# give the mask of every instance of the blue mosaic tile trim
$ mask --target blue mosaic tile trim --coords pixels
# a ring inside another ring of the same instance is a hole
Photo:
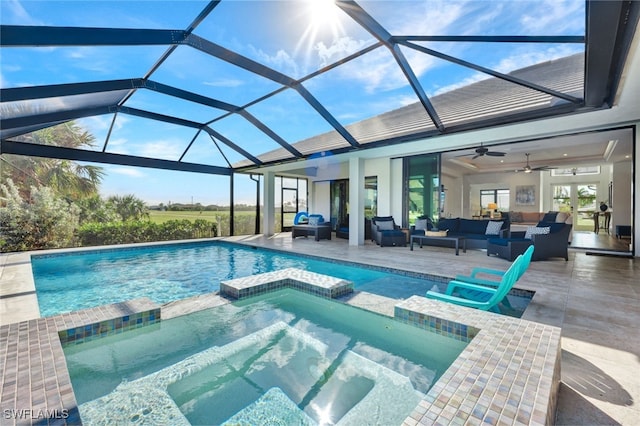
[[[192,246],[196,246],[206,244],[217,244],[207,240],[203,241],[171,242],[147,243],[141,243],[138,245],[124,245],[120,246],[116,245],[108,248],[91,248],[75,250],[70,250],[62,253],[40,254],[31,254],[31,259],[41,259],[54,257],[57,258],[66,256],[83,255],[107,253],[113,252],[134,251],[142,250],[152,248],[169,248],[178,246],[181,248],[189,248]],[[236,244],[236,246],[242,246],[237,244]]]
[[[161,310],[159,308],[151,310],[140,312],[94,323],[59,331],[58,334],[63,347],[72,344],[78,344],[99,338],[121,333],[125,331],[157,323],[161,320]]]
[[[394,310],[394,317],[401,322],[445,336],[461,341],[469,342],[479,333],[480,329],[471,326],[416,312],[396,306]]]

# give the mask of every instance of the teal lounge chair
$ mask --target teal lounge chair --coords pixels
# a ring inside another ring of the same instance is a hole
[[[497,287],[501,281],[482,278],[477,277],[478,274],[493,275],[501,278],[506,271],[479,267],[478,268],[474,268],[469,276],[461,275],[457,275],[455,280],[474,284],[492,287]],[[522,255],[523,259],[516,281],[517,282],[527,270],[531,262],[535,247],[531,244]],[[472,290],[460,289],[457,292],[463,297],[474,300],[487,300],[490,296],[489,294]],[[511,308],[511,306],[506,296],[502,302],[506,307]]]
[[[500,312],[498,305],[505,297],[517,280],[520,275],[520,271],[522,264],[525,260],[523,255],[519,255],[504,274],[496,287],[487,286],[469,283],[461,281],[453,280],[448,283],[447,289],[445,294],[429,291],[425,294],[427,298],[433,299],[482,310],[490,310],[494,312]],[[459,294],[466,292],[468,297],[453,295],[457,289]]]
[[[478,278],[478,274],[481,274],[493,276],[500,278],[504,275],[504,271],[496,269],[482,268],[473,268],[470,275],[456,275],[456,281],[463,281],[467,283],[482,285],[486,285],[492,287],[497,287],[500,282],[501,281],[484,278]],[[535,246],[531,245],[525,251],[522,255],[524,259],[521,266],[520,271],[516,280],[517,282],[522,277],[529,267],[533,253]]]
[[[485,285],[495,287],[499,285],[500,281],[496,280],[480,278],[477,277],[478,274],[483,274],[495,276],[501,278],[506,271],[486,268],[478,267],[472,270],[471,275],[457,275],[455,279],[457,281],[461,281],[481,285]],[[535,246],[531,245],[527,249],[522,255],[524,259],[516,281],[526,272],[531,262]]]

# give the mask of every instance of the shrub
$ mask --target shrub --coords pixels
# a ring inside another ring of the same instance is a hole
[[[38,188],[32,187],[29,201],[22,199],[17,188],[11,179],[7,179],[6,184],[0,185],[1,202],[0,207],[0,251],[5,252],[67,247],[73,246],[74,230],[77,226],[79,218],[79,209],[75,206],[56,196],[50,188],[46,187]]]
[[[77,235],[80,246],[89,246],[134,243],[213,237],[217,236],[217,227],[215,223],[200,219],[193,222],[186,220],[171,220],[161,224],[145,221],[136,221],[101,223],[93,223],[83,224],[78,230]]]

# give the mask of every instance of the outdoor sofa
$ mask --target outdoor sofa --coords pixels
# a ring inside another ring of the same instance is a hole
[[[438,221],[437,230],[448,230],[447,236],[455,236],[466,237],[466,249],[486,249],[488,239],[497,237],[504,238],[508,237],[510,224],[508,219],[498,219],[494,220],[457,218],[443,218]]]

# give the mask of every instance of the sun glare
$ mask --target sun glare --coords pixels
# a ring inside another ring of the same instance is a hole
[[[308,55],[317,43],[326,41],[330,43],[338,38],[341,32],[340,15],[340,11],[334,0],[303,0],[306,4],[305,11],[307,25],[303,35],[299,41],[296,50],[305,50]]]
[[[307,0],[308,4],[309,13],[311,18],[311,22],[315,24],[322,25],[329,23],[337,19],[337,13],[338,9],[336,5],[334,0]]]

